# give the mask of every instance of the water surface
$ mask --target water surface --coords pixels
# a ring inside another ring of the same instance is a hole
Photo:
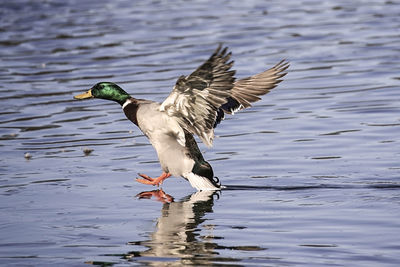
[[[397,266],[399,262],[400,239],[397,234],[400,226],[400,101],[399,74],[400,6],[397,1],[233,1],[115,1],[35,1],[21,0],[3,4],[0,8],[0,199],[0,265],[34,265],[149,265],[322,266]],[[227,189],[217,193],[195,192],[184,179],[168,179],[161,190],[134,182],[138,172],[155,176],[161,172],[154,150],[139,130],[125,118],[118,105],[101,100],[74,101],[71,96],[86,90],[99,81],[114,81],[136,97],[161,101],[167,96],[179,75],[187,75],[206,59],[221,41],[231,48],[238,78],[260,72],[285,58],[292,64],[285,80],[253,107],[225,120],[216,130],[214,149],[200,148]],[[83,153],[86,148],[94,150],[89,154]]]

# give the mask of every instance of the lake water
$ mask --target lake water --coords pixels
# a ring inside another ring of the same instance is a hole
[[[71,265],[160,266],[202,265],[231,266],[400,266],[400,3],[396,1],[207,1],[38,1],[18,0],[0,4],[0,265],[15,266]],[[127,120],[117,104],[100,100],[76,101],[71,98],[100,81],[115,81],[135,97],[163,101],[180,75],[190,73],[210,55],[221,41],[231,48],[238,78],[260,72],[285,58],[291,62],[288,74],[280,85],[249,109],[227,118],[216,130],[215,148],[200,147],[226,189],[216,193],[197,192],[182,178],[167,179],[161,191],[144,192],[157,189],[134,182],[138,172],[154,176],[161,173],[155,152],[145,137]],[[86,156],[84,149],[94,150]]]

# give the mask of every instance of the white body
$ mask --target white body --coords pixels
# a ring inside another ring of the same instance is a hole
[[[174,119],[166,114],[167,113],[159,111],[160,104],[155,102],[148,102],[150,103],[141,104],[137,111],[137,115],[138,125],[142,132],[147,136],[157,153],[163,171],[169,173],[174,176],[182,176],[183,174],[191,172],[195,162],[186,155],[188,152],[185,146],[185,138],[184,131]]]
[[[199,190],[219,190],[219,188],[213,185],[209,179],[192,173],[192,170],[195,163],[194,160],[189,157],[189,152],[185,145],[186,141],[184,131],[173,117],[171,117],[165,112],[160,110],[160,104],[155,102],[150,102],[146,103],[141,103],[141,104],[137,111],[137,117],[138,125],[142,132],[147,136],[157,153],[161,167],[164,172],[169,173],[174,176],[182,176],[190,182],[191,186]]]

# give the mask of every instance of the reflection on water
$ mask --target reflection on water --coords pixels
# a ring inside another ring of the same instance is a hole
[[[161,189],[141,192],[137,196],[140,202],[151,200],[159,204],[159,215],[154,224],[149,225],[150,231],[141,232],[141,238],[126,243],[128,249],[126,253],[101,254],[104,260],[85,262],[94,265],[112,265],[127,262],[144,264],[150,266],[215,265],[215,264],[247,266],[252,264],[261,265],[295,265],[308,262],[294,252],[300,250],[317,260],[315,267],[325,260],[323,255],[330,253],[341,258],[340,262],[346,262],[355,257],[347,246],[355,242],[347,239],[349,234],[355,236],[357,242],[369,242],[369,238],[376,238],[380,229],[390,229],[392,224],[400,225],[393,220],[393,216],[381,211],[371,217],[367,214],[369,207],[363,207],[362,203],[354,200],[354,196],[360,195],[373,206],[382,206],[374,204],[376,196],[368,195],[370,189],[377,190],[383,203],[389,203],[392,199],[385,199],[385,190],[398,190],[400,185],[394,184],[369,185],[365,186],[321,184],[322,185],[265,187],[242,185],[232,185],[221,191],[204,191],[191,194],[178,201],[171,195]],[[291,260],[275,251],[285,244],[284,240],[292,236],[297,240],[288,250],[295,254]],[[359,219],[353,216],[354,208],[341,210],[341,214],[332,214],[330,210],[334,205],[353,200]],[[383,217],[389,219],[385,224],[370,226],[373,231],[367,234],[359,228],[359,224],[372,224]],[[396,259],[386,256],[375,256],[367,260],[373,262],[391,262]],[[385,240],[386,244],[396,245],[396,237]],[[253,200],[265,198],[265,202],[254,204]],[[221,211],[221,206],[215,211],[215,204],[224,202]],[[321,204],[320,198],[329,199],[329,203]],[[303,225],[298,225],[298,220],[307,222]],[[337,195],[341,195],[341,200],[337,200]],[[225,220],[233,216],[233,220]],[[241,240],[231,238],[237,236]],[[219,215],[213,216],[216,211]],[[252,256],[246,257],[249,252]],[[131,234],[127,231],[126,236]]]
[[[140,199],[149,199],[153,197],[155,197],[157,201],[164,203],[170,203],[174,201],[174,199],[171,195],[167,194],[161,189],[156,189],[158,190],[146,191],[142,192],[137,195],[136,197],[137,197]]]
[[[192,194],[180,201],[163,204],[160,217],[158,218],[155,231],[151,235],[149,240],[136,242],[128,242],[133,246],[143,246],[147,249],[138,253],[134,251],[127,253],[126,258],[137,254],[141,257],[140,261],[150,261],[151,257],[164,258],[171,258],[183,264],[196,264],[196,261],[200,259],[204,264],[207,264],[207,259],[214,256],[212,243],[213,239],[213,224],[207,224],[207,230],[210,236],[199,236],[198,226],[205,221],[204,214],[212,212],[214,202],[214,198],[218,193],[207,191]],[[153,266],[158,266],[160,260],[156,260]]]
[[[205,236],[200,236],[198,229],[199,225],[205,222],[204,214],[213,212],[214,198],[219,196],[219,192],[209,191],[196,192],[186,197],[179,201],[173,201],[173,197],[167,194],[162,189],[148,192],[143,192],[139,194],[139,198],[149,198],[154,195],[158,201],[164,202],[161,210],[161,214],[157,220],[156,226],[154,232],[149,235],[150,240],[128,242],[128,245],[138,248],[120,256],[124,259],[132,261],[144,262],[152,266],[160,266],[161,261],[165,261],[171,264],[188,264],[192,265],[199,264],[209,264],[214,261],[217,253],[214,250],[217,245],[214,243],[213,224],[207,224],[202,226],[209,233]],[[94,264],[99,264],[99,262],[91,262]],[[119,255],[108,255],[113,257]]]
[[[194,193],[186,197],[179,201],[173,201],[174,198],[161,189],[152,191],[139,193],[139,198],[147,198],[156,197],[156,200],[164,203],[161,209],[161,214],[157,220],[154,232],[150,233],[148,240],[136,241],[127,242],[135,249],[122,255],[117,254],[105,255],[112,257],[118,256],[125,260],[139,262],[152,266],[160,266],[164,261],[168,265],[178,266],[185,265],[208,265],[217,262],[235,262],[238,260],[234,258],[220,257],[218,250],[247,251],[261,251],[265,249],[257,246],[248,246],[244,245],[228,246],[219,245],[218,240],[224,238],[221,236],[215,236],[214,229],[215,225],[211,221],[207,221],[205,214],[213,212],[213,207],[215,199],[219,199],[221,191],[203,191]],[[87,262],[93,264],[103,264],[107,262]],[[168,202],[164,201],[168,198]]]

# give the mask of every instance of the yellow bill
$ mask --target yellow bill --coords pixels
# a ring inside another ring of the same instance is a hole
[[[91,90],[87,91],[87,92],[74,96],[75,99],[84,99],[93,98],[93,96],[91,92]]]

